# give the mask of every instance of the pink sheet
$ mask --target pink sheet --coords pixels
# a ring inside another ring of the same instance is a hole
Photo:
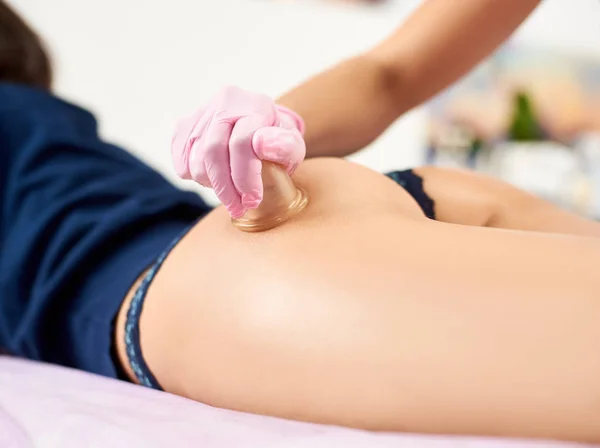
[[[434,437],[414,435],[378,434],[340,428],[294,422],[218,409],[178,397],[121,382],[67,369],[0,356],[0,448],[163,448],[271,448],[325,447],[364,448],[387,448],[391,447],[432,448],[570,448],[581,445],[469,438]]]

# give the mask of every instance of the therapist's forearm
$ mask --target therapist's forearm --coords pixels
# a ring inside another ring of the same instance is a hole
[[[383,70],[379,61],[369,55],[363,55],[346,61],[314,77],[280,98],[277,102],[286,106],[300,114],[306,122],[305,140],[307,145],[307,157],[330,156],[342,157],[360,150],[376,138],[408,108],[402,104],[402,97],[395,90],[399,84]]]
[[[496,50],[532,12],[541,0],[462,0],[458,1],[446,0],[428,0],[407,21],[398,31],[372,51],[382,61],[389,71],[396,72],[404,85],[402,92],[410,106],[414,106],[428,99],[460,78],[486,57]]]
[[[281,103],[295,110],[306,120],[307,156],[343,156],[357,151],[375,139],[399,116],[430,98],[457,80],[498,47],[539,4],[541,0],[427,0],[394,34],[368,53],[344,62],[329,70],[316,76],[279,99]]]

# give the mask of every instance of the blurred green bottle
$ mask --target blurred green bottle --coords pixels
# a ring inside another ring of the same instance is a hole
[[[538,120],[530,96],[524,92],[517,92],[514,97],[513,104],[512,119],[510,123],[507,136],[510,141],[519,141],[523,142],[532,141],[540,141],[545,140],[543,129]]]

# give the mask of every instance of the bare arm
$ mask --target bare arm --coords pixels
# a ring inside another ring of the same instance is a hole
[[[375,139],[402,114],[426,100],[454,82],[497,48],[539,4],[540,0],[428,0],[389,38],[367,53],[346,61],[316,76],[280,98],[280,103],[293,109],[303,116],[307,124],[306,139],[308,156],[345,156],[360,149]]]
[[[555,205],[497,179],[469,171],[426,166],[414,170],[423,179],[425,192],[435,201],[436,219],[445,222],[466,225],[550,233],[557,233],[596,237],[600,238],[600,224],[562,209]]]

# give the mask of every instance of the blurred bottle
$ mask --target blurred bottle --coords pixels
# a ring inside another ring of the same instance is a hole
[[[551,138],[545,131],[529,94],[521,91],[514,94],[511,120],[508,129],[506,142],[495,147],[493,160],[494,174],[516,186],[553,202],[560,206],[578,213],[585,214],[589,211],[589,188],[578,162],[574,149]]]
[[[512,118],[508,130],[508,141],[524,142],[541,141],[546,140],[546,135],[539,121],[530,97],[526,92],[517,92],[514,97],[513,102],[513,107]]]
[[[467,163],[468,168],[473,169],[477,169],[481,167],[482,163],[482,157],[484,146],[482,139],[476,135],[474,135],[471,140],[468,152]]]

